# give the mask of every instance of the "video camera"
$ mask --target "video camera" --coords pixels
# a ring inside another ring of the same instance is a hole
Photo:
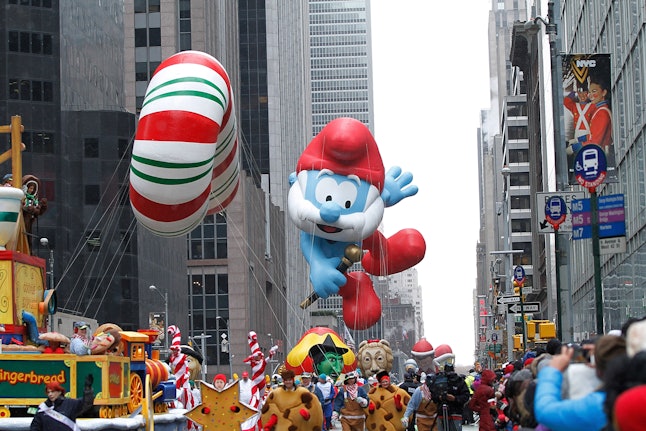
[[[446,401],[446,397],[448,393],[448,378],[445,372],[439,372],[441,373],[428,375],[426,383],[427,384],[431,393],[433,399],[436,400],[436,399],[444,402]]]

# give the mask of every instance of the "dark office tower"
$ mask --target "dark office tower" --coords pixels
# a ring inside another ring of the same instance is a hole
[[[253,177],[256,184],[260,186],[260,174],[269,174],[269,107],[267,65],[267,25],[265,1],[243,0],[239,2],[240,54],[240,125],[243,132],[241,143],[243,149],[242,154],[243,168]]]
[[[123,10],[121,1],[77,2],[69,0],[7,0],[0,11],[2,39],[10,42],[0,47],[0,56],[9,67],[0,72],[0,118],[7,123],[11,115],[20,115],[25,128],[23,140],[27,147],[23,155],[23,173],[36,175],[42,182],[40,196],[49,200],[48,210],[32,228],[32,252],[48,259],[53,258],[54,269],[49,274],[58,290],[59,310],[80,314],[102,321],[116,321],[125,329],[134,329],[138,324],[138,317],[129,311],[138,298],[131,288],[131,280],[137,278],[135,254],[131,252],[132,215],[123,194],[126,189],[127,155],[134,130],[134,115],[125,112],[123,96]],[[48,249],[40,245],[40,237],[48,237]]]

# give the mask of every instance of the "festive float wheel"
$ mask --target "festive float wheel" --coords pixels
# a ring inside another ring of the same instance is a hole
[[[135,373],[131,373],[130,378],[130,399],[128,403],[128,409],[129,413],[133,413],[141,403],[144,396],[143,388],[143,384],[140,376]]]
[[[11,415],[9,408],[2,406],[0,406],[0,418],[9,418]]]

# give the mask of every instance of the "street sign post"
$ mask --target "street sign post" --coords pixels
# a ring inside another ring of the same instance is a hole
[[[537,225],[539,234],[545,234],[558,232],[563,233],[572,231],[572,213],[571,204],[574,199],[583,199],[586,194],[582,191],[571,192],[565,191],[547,192],[536,193],[536,206],[537,210],[535,211]]]
[[[519,286],[524,284],[524,282],[526,278],[526,274],[524,268],[520,265],[519,265],[514,268],[514,280]]]
[[[517,303],[507,303],[507,309],[509,313],[541,313],[541,302],[528,302],[523,304]]]
[[[621,236],[625,236],[625,221],[624,198],[624,194],[615,194],[611,195],[598,197],[599,238],[612,238]],[[590,199],[573,200],[572,207],[572,228],[574,240],[584,239],[588,239],[592,237],[591,214],[591,204]]]
[[[513,303],[520,303],[522,297],[518,296],[502,296],[497,298],[497,303],[500,305],[508,304]]]

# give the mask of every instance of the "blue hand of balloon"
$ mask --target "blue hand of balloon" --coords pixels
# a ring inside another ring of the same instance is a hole
[[[337,294],[340,287],[346,283],[346,279],[344,274],[336,269],[341,261],[342,252],[337,252],[337,246],[344,246],[345,243],[335,243],[333,247],[326,240],[301,232],[301,247],[304,256],[310,266],[310,274],[309,278],[316,294],[322,298],[326,298],[331,295]]]
[[[418,187],[411,184],[413,177],[412,173],[408,172],[402,172],[401,168],[397,166],[393,166],[386,174],[384,187],[381,196],[384,202],[385,207],[393,206],[405,198],[415,195],[418,191]]]
[[[295,172],[291,172],[293,173],[290,173],[288,179],[290,188],[296,181],[297,179],[297,173]]]
[[[309,277],[315,293],[321,298],[327,298],[328,296],[337,294],[340,287],[346,283],[346,279],[345,274],[336,269],[340,261],[340,258],[328,258],[318,261],[310,262],[310,275]]]

